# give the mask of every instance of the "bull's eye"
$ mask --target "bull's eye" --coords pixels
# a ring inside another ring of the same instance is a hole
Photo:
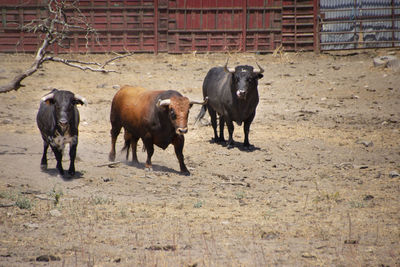
[[[172,120],[176,120],[176,114],[174,110],[172,108],[170,111],[170,115]]]

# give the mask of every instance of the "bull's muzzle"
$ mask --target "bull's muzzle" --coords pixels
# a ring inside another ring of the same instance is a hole
[[[245,90],[237,90],[237,91],[236,93],[238,98],[241,99],[245,99],[246,97],[247,91]]]
[[[180,135],[186,134],[188,132],[188,128],[186,127],[184,128],[177,128],[176,131],[177,134]]]
[[[62,135],[68,128],[69,126],[68,120],[65,118],[60,118],[58,122],[59,127],[60,127]]]

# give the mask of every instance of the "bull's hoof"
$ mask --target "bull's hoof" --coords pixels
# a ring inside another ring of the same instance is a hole
[[[232,141],[233,142],[228,142],[227,144],[227,148],[230,149],[234,148],[235,146],[234,142]]]
[[[243,149],[246,150],[252,150],[253,146],[248,143],[247,144],[243,144]]]
[[[146,166],[145,169],[146,172],[152,172],[153,170],[151,166]]]
[[[75,170],[68,170],[68,175],[73,176],[75,175]]]
[[[110,151],[109,156],[109,161],[113,162],[114,160],[115,162],[115,153],[111,153]]]
[[[221,144],[225,144],[226,142],[227,141],[223,138],[218,138],[217,140],[216,138],[216,143]]]
[[[190,172],[187,170],[181,170],[180,174],[181,172],[181,175],[187,176],[190,176]]]
[[[46,171],[47,169],[47,164],[41,164],[40,167],[42,171]]]

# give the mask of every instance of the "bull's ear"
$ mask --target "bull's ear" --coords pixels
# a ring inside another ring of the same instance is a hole
[[[263,74],[259,73],[258,73],[256,77],[258,78],[256,79],[260,79],[263,78]]]
[[[49,99],[48,99],[43,102],[47,104],[47,105],[51,105],[55,103],[54,99],[53,98]]]

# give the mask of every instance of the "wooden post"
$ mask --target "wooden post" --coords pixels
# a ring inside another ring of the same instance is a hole
[[[320,47],[319,43],[320,39],[319,33],[320,35],[320,30],[319,17],[318,19],[319,13],[319,0],[314,0],[313,3],[313,32],[314,40],[313,44],[314,52],[319,53],[320,51]]]
[[[158,52],[158,22],[159,18],[158,9],[158,0],[154,0],[154,52],[157,56]]]
[[[242,9],[243,14],[242,18],[242,52],[244,52],[246,51],[246,47],[247,31],[247,0],[242,0]]]

